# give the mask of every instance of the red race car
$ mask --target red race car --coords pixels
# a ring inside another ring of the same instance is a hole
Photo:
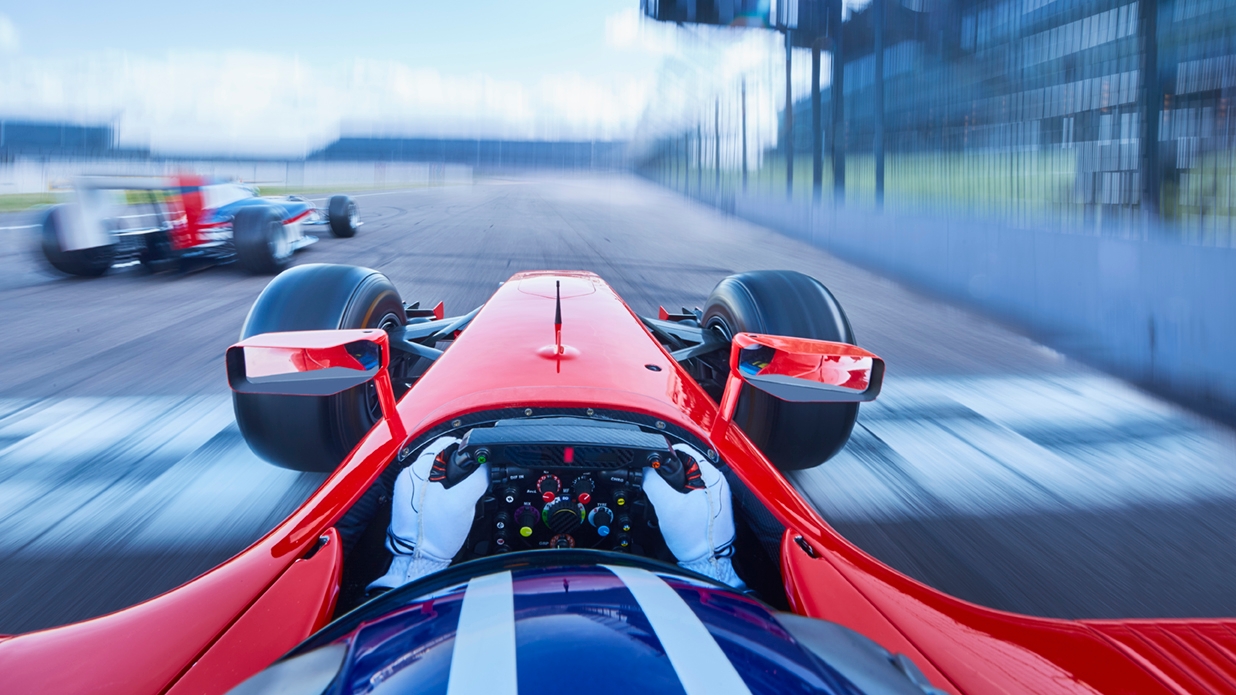
[[[226,360],[238,425],[252,449],[277,466],[330,473],[318,491],[275,529],[229,561],[172,591],[110,616],[0,640],[0,691],[18,693],[383,693],[563,691],[918,693],[1203,693],[1236,691],[1236,633],[1226,620],[1064,621],[1013,615],[979,607],[937,592],[881,564],[837,535],[787,481],[781,471],[817,465],[844,446],[861,404],[878,396],[885,370],[881,359],[857,347],[845,313],[823,284],[800,273],[760,270],[720,281],[703,309],[641,318],[600,278],[584,271],[515,274],[479,309],[458,317],[404,303],[387,277],[353,266],[305,265],[276,277],[258,298]]]

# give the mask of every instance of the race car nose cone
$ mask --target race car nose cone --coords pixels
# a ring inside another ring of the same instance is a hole
[[[584,296],[595,293],[599,279],[594,276],[568,272],[566,273],[553,273],[533,274],[526,276],[520,280],[517,286],[520,292],[533,296],[554,299],[560,296],[562,300]]]

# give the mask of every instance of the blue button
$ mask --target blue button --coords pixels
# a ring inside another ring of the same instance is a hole
[[[599,536],[604,537],[610,534],[610,527],[604,525],[597,528],[597,532]]]

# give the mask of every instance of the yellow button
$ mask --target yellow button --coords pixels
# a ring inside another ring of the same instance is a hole
[[[526,527],[521,527],[519,532],[522,537],[529,537],[532,533],[533,529],[530,527],[524,526]]]
[[[625,505],[625,498],[618,498],[617,501],[617,505],[621,506]]]

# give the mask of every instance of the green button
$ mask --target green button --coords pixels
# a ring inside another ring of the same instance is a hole
[[[525,526],[520,528],[520,535],[525,538],[530,536],[534,530],[531,527]]]

